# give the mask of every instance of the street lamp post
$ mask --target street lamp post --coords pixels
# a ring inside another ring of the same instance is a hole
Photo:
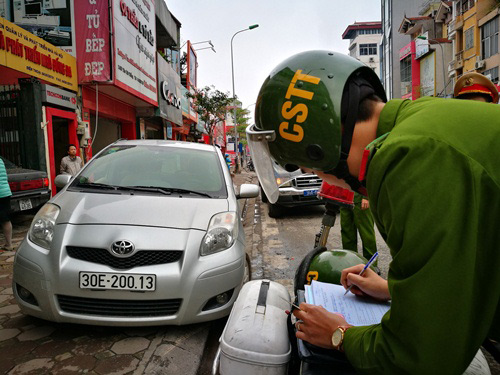
[[[444,90],[444,95],[445,99],[447,97],[447,93],[446,89],[447,85],[446,75],[445,68],[444,56],[444,52],[443,48],[441,44],[438,39],[427,38],[427,37],[423,35],[418,35],[417,38],[422,40],[433,41],[437,43],[441,49],[442,57],[443,80]]]
[[[239,30],[232,36],[231,41],[231,59],[232,77],[233,99],[234,126],[234,130],[235,152],[236,157],[235,160],[235,173],[239,172],[238,155],[238,146],[237,142],[238,138],[237,127],[237,120],[236,113],[237,115],[236,106],[235,86],[234,79],[234,74],[233,51],[233,40],[236,35],[242,32],[251,30],[260,26],[258,24],[254,24],[245,29]]]

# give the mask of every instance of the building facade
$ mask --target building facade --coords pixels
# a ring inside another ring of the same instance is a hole
[[[400,56],[400,50],[408,44],[407,37],[399,33],[398,29],[405,14],[418,14],[423,4],[429,2],[422,0],[381,0],[381,15],[383,35],[380,46],[381,66],[380,64],[381,77],[388,99],[397,98],[401,98],[401,78],[399,74]]]
[[[350,40],[349,49],[349,55],[364,63],[377,73],[376,74],[380,77],[380,64],[379,47],[381,43],[382,33],[382,27],[381,22],[356,22],[347,27],[341,38]]]

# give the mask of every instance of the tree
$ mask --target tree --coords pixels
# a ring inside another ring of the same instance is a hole
[[[248,116],[251,112],[246,109],[237,108],[236,114],[238,127],[237,125],[237,131],[239,135],[239,138],[242,144],[245,145],[247,144],[246,137],[246,128],[249,124],[250,119]]]
[[[216,90],[214,86],[206,86],[201,89],[194,89],[194,94],[188,91],[185,96],[194,100],[194,104],[195,110],[198,114],[200,119],[204,122],[204,130],[208,135],[210,140],[210,144],[213,144],[214,131],[219,122],[224,121],[227,107],[232,103],[233,99],[228,93],[224,93],[218,90]]]

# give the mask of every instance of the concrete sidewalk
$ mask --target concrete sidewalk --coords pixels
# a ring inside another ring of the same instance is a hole
[[[224,320],[213,322],[179,327],[173,326],[133,328],[88,326],[72,324],[59,324],[45,321],[22,314],[12,294],[12,266],[16,252],[2,252],[0,256],[0,352],[2,356],[0,363],[0,374],[169,374],[177,374],[192,375],[210,373],[214,353]],[[253,230],[253,213],[247,214],[255,206],[255,198],[239,200],[247,241],[247,251],[251,251]],[[13,220],[14,234],[14,246],[18,246],[27,234],[33,215],[17,215]],[[257,183],[255,173],[244,171],[232,177],[237,192],[242,183]]]

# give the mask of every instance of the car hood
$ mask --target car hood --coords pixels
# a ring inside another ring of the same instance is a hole
[[[170,196],[115,194],[84,193],[64,191],[51,202],[62,208],[57,220],[58,224],[66,223],[73,224],[131,225],[207,230],[210,218],[216,213],[228,211],[228,199],[180,197],[175,195]]]

